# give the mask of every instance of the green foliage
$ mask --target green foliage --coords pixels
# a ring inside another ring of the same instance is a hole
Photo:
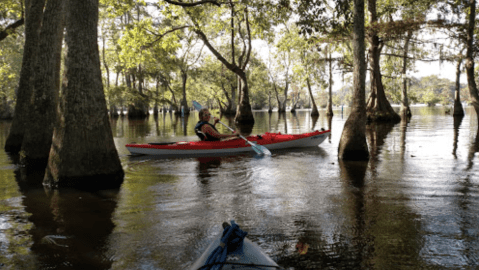
[[[11,35],[1,42],[0,51],[0,99],[15,100],[15,90],[18,84],[19,77],[20,73],[23,54],[23,43],[24,37],[19,35],[15,36]]]
[[[442,79],[434,75],[430,76],[424,77],[419,80],[414,80],[410,88],[410,92],[413,96],[417,97],[417,101],[420,103],[428,104],[429,106],[433,106],[438,103],[445,105],[449,105],[453,104],[454,97],[455,83],[447,79]]]
[[[6,27],[8,25],[14,20],[18,20],[22,17],[23,7],[23,1],[19,0],[4,0],[0,1],[0,31],[3,31]]]

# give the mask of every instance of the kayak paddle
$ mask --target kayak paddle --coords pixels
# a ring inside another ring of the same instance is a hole
[[[246,141],[247,143],[251,145],[252,149],[259,155],[271,155],[271,153],[266,147],[259,145],[256,144],[248,140],[243,136],[240,134],[239,133],[239,137]],[[194,106],[196,110],[200,111],[203,107],[198,103],[199,102],[193,101],[193,106]],[[223,123],[224,122],[219,121],[219,123],[220,123],[231,131],[234,132],[234,130],[230,127]]]

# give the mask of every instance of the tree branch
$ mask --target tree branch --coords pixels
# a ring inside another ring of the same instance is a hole
[[[176,27],[167,31],[164,33],[159,35],[157,34],[151,33],[157,36],[159,37],[157,39],[153,41],[148,44],[141,47],[142,50],[149,48],[155,43],[162,39],[164,36],[172,32],[183,29],[190,27],[192,26],[187,25],[186,26]]]
[[[426,62],[445,61],[451,61],[455,58],[448,58],[430,59],[423,59],[412,57],[406,57],[407,59]],[[382,53],[381,55],[389,56],[394,57],[400,58],[404,58],[404,56],[402,55],[387,53]]]
[[[247,30],[248,36],[248,49],[245,61],[242,67],[243,71],[245,69],[250,59],[250,55],[252,48],[251,39],[251,35],[249,22],[248,17],[248,11],[246,7],[245,9],[245,17]]]
[[[214,0],[205,0],[193,3],[186,3],[174,1],[168,0],[163,0],[166,2],[175,5],[186,7],[191,7],[204,4],[208,4],[209,3],[217,6],[220,7],[222,3],[218,2]]]
[[[2,41],[4,39],[12,32],[18,27],[19,27],[24,24],[24,18],[21,18],[21,19],[6,27],[5,30],[0,32],[0,41]]]
[[[230,63],[213,47],[208,40],[206,36],[201,30],[197,29],[193,30],[197,33],[200,38],[205,44],[217,59],[222,63],[229,69],[235,73],[239,75],[242,73],[240,68],[236,65]]]

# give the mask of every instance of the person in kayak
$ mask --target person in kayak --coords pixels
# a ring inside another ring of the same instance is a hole
[[[208,109],[204,108],[199,111],[199,120],[195,127],[195,132],[199,138],[203,141],[220,141],[221,139],[225,139],[230,138],[239,137],[239,134],[223,134],[218,131],[215,126],[220,120],[214,117],[214,125],[210,124],[209,122],[211,115]]]

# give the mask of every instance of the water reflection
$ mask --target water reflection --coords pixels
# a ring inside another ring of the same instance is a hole
[[[402,119],[400,123],[400,157],[402,162],[404,163],[405,158],[406,146],[406,135],[409,121],[407,117],[406,119]]]
[[[286,112],[278,112],[278,118],[275,129],[276,130],[280,132],[287,133],[288,129],[287,121],[286,116]],[[283,128],[284,128],[282,132],[280,129],[282,123]]]
[[[200,158],[197,158],[198,164],[198,176],[202,184],[207,184],[209,179],[215,174],[216,170],[220,167],[221,163],[221,157],[204,157]]]
[[[459,130],[459,129],[464,117],[463,115],[459,116],[454,116],[454,130],[453,147],[453,151],[452,153],[455,159],[457,159],[457,155],[456,154],[458,146]]]
[[[467,161],[468,161],[466,170],[470,170],[473,168],[475,156],[476,153],[479,152],[479,127],[476,132],[475,139],[470,143],[468,156]]]
[[[188,124],[189,114],[185,115],[185,116],[181,118],[183,131],[183,135],[186,136],[188,135]]]
[[[148,123],[148,116],[147,118],[141,119],[128,119],[128,130],[127,137],[131,138],[146,137],[151,131],[151,127]]]
[[[331,139],[333,131],[332,130],[332,121],[333,117],[334,116],[331,115],[327,116],[328,128],[328,130],[330,130],[331,131],[328,137],[330,143],[331,143]]]
[[[319,118],[319,115],[314,115],[316,116],[311,116],[312,125],[311,126],[311,130],[315,130],[316,124]]]
[[[312,126],[335,128],[329,141],[316,148],[275,151],[270,158],[256,158],[252,155],[237,155],[207,159],[181,158],[131,157],[123,145],[128,142],[185,140],[185,129],[190,136],[198,117],[190,115],[187,129],[181,119],[174,125],[176,117],[167,113],[140,122],[119,118],[113,127],[116,142],[125,171],[125,180],[118,194],[90,193],[63,190],[47,194],[40,185],[43,172],[37,174],[24,173],[12,163],[12,158],[0,151],[0,264],[0,269],[187,269],[220,231],[221,222],[235,219],[271,257],[288,270],[318,269],[474,269],[479,263],[478,196],[477,159],[479,148],[476,118],[467,113],[462,122],[453,124],[453,119],[437,108],[413,108],[415,117],[394,127],[380,125],[368,127],[367,137],[373,156],[367,163],[338,162],[337,149],[344,121],[339,116],[330,119],[322,115],[314,122],[307,111],[298,110],[296,115],[261,112],[254,112],[257,121],[252,131],[258,134],[266,131],[295,133],[308,132]],[[0,145],[5,141],[7,130],[0,132]]]
[[[22,194],[22,203],[25,207],[25,211],[30,214],[28,220],[33,225],[29,232],[33,242],[30,248],[32,253],[36,258],[36,265],[30,269],[58,269],[60,265],[67,269],[89,269],[93,265],[98,269],[110,269],[112,265],[112,254],[107,253],[108,239],[114,227],[112,220],[112,214],[116,207],[118,190],[103,191],[94,193],[63,189],[52,191],[44,190],[41,185],[31,183],[41,183],[44,174],[29,174],[27,181],[19,170],[16,175],[18,185]]]
[[[392,130],[395,124],[391,123],[371,123],[367,125],[366,130],[370,154],[370,158],[376,162],[377,162],[381,153],[382,147],[384,144],[387,136]]]

